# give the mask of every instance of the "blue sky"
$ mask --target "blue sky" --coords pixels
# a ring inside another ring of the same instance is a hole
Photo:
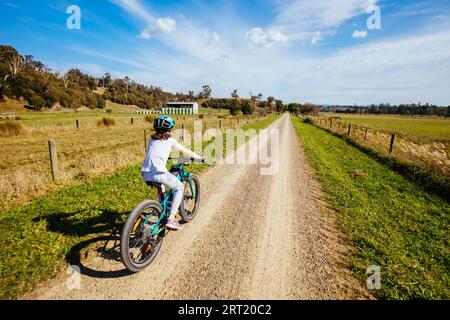
[[[98,76],[108,72],[118,77],[128,76],[141,83],[158,86],[171,91],[199,91],[204,84],[211,85],[215,97],[227,97],[237,88],[243,98],[261,92],[266,97],[272,95],[289,102],[309,102],[327,104],[351,104],[427,102],[450,106],[450,0],[389,1],[385,0],[224,0],[196,1],[116,0],[81,1],[69,0],[0,0],[0,43],[14,46],[23,54],[30,54],[49,65],[52,69],[64,71],[72,67],[77,67],[92,75]],[[71,5],[78,5],[81,10],[81,30],[70,30],[66,27],[67,9]],[[367,22],[373,11],[367,11],[377,5],[381,14],[381,29],[368,30]]]

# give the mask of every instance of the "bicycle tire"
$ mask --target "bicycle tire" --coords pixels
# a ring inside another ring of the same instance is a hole
[[[180,214],[184,222],[188,223],[189,222],[193,220],[196,216],[198,212],[200,205],[200,182],[199,178],[195,175],[191,175],[189,179],[190,181],[191,179],[195,186],[195,200],[194,198],[195,203],[194,208],[191,210],[187,210],[185,206],[186,196],[186,187],[189,186],[189,181],[185,181],[185,192],[182,203],[180,207]],[[187,189],[190,190],[190,188]]]
[[[154,260],[158,254],[161,248],[164,237],[166,231],[164,229],[157,237],[157,242],[153,246],[151,254],[145,258],[145,259],[142,263],[138,263],[133,260],[130,254],[130,240],[133,229],[137,229],[135,225],[138,223],[138,218],[142,219],[141,214],[143,214],[146,209],[154,209],[159,217],[162,213],[163,209],[158,202],[154,201],[147,200],[138,205],[132,212],[127,219],[121,233],[120,250],[122,261],[125,266],[130,272],[137,273],[141,271],[150,265]]]

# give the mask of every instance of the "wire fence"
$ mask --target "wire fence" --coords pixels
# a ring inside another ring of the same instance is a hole
[[[363,126],[353,124],[340,119],[324,117],[307,116],[304,118],[317,126],[347,139],[349,139],[358,144],[367,148],[375,150],[385,156],[394,157],[403,162],[410,163],[421,167],[447,179],[450,178],[450,146],[444,143],[435,141],[429,141],[419,142],[408,139],[408,137],[400,133],[391,133]]]
[[[72,119],[63,126],[47,125],[43,128],[38,125],[34,127],[27,128],[27,134],[12,138],[1,138],[2,150],[0,157],[0,209],[22,203],[34,197],[43,195],[63,185],[88,181],[92,179],[142,161],[145,154],[147,144],[151,136],[151,119],[132,117],[126,118],[116,119],[116,124],[109,126],[98,126],[96,121],[85,122],[81,119]],[[204,116],[200,117],[182,117],[176,118],[177,128],[184,129],[192,136],[195,121],[201,121],[202,134],[209,129],[219,129],[223,131],[240,127],[258,121],[260,117],[231,117]]]

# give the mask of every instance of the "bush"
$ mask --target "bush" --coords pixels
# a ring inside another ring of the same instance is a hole
[[[106,103],[103,97],[99,96],[97,98],[97,104],[98,108],[103,109],[106,107]]]
[[[115,126],[116,124],[115,120],[112,118],[105,118],[105,116],[102,120],[97,123],[97,126],[102,127],[108,127]]]
[[[41,108],[45,107],[47,103],[46,102],[43,98],[36,94],[34,95],[33,95],[29,101],[29,102],[36,110],[40,110]]]
[[[0,136],[3,137],[8,137],[21,135],[26,133],[26,131],[22,126],[20,123],[10,121],[6,121],[4,122],[0,122]]]
[[[199,119],[204,119],[204,115],[202,113],[200,116],[199,114]]]
[[[245,115],[252,115],[254,113],[255,109],[255,108],[252,103],[248,102],[250,101],[245,101],[241,106],[241,110],[244,116]]]

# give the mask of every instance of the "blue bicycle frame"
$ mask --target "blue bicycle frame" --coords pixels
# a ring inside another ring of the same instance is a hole
[[[161,189],[158,189],[158,193],[160,204],[163,209],[162,213],[159,218],[157,222],[152,225],[152,229],[151,236],[155,236],[162,232],[165,228],[165,226],[161,226],[162,221],[169,216],[168,207],[168,203],[173,200],[173,190],[169,190],[164,196],[164,194]],[[195,199],[195,192],[192,184],[192,180],[190,178],[192,174],[185,172],[183,162],[179,161],[181,162],[177,166],[178,176],[177,174],[177,179],[182,182],[185,181],[189,181],[191,191]],[[146,219],[143,224],[145,226],[149,221],[152,216],[150,215]]]

